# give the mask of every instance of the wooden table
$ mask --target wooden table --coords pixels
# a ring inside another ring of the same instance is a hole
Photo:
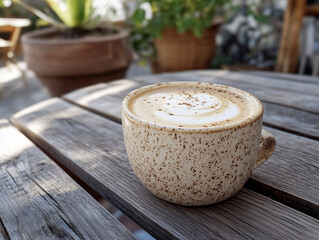
[[[2,127],[0,131],[0,156],[6,156],[5,160],[0,160],[0,199],[7,199],[0,202],[0,224],[5,234],[11,237],[21,234],[16,225],[22,226],[24,231],[50,236],[64,236],[82,239],[121,239],[134,238],[118,222],[77,184],[58,167],[54,161],[72,173],[79,179],[107,199],[151,234],[159,239],[319,239],[319,82],[316,78],[254,72],[191,71],[174,74],[166,74],[143,77],[132,80],[121,80],[96,85],[75,91],[60,98],[53,98],[30,107],[14,115],[11,119],[13,124],[25,137],[7,122],[2,121]],[[262,101],[265,109],[264,120],[264,127],[275,135],[277,142],[276,151],[267,162],[254,171],[249,181],[239,193],[230,199],[218,204],[205,207],[184,207],[171,204],[154,196],[140,184],[129,165],[123,141],[121,123],[121,101],[124,96],[135,88],[164,81],[206,81],[229,85],[243,89],[252,93]],[[34,146],[27,138],[31,139],[38,147]],[[14,136],[19,136],[17,140],[10,140]],[[6,142],[6,149],[1,147]],[[30,221],[27,225],[21,224]]]

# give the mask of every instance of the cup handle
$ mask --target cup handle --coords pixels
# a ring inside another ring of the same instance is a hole
[[[269,131],[262,129],[260,146],[259,147],[258,157],[256,163],[255,168],[259,167],[262,164],[271,156],[275,149],[276,145],[276,140],[275,138]]]

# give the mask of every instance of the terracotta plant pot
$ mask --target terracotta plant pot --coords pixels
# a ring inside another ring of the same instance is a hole
[[[219,21],[213,24],[213,26],[205,30],[203,34],[202,38],[197,38],[190,30],[183,34],[179,34],[176,29],[167,29],[162,32],[162,37],[155,40],[155,45],[156,49],[157,57],[156,61],[151,63],[152,68],[154,73],[157,72],[171,72],[188,70],[195,69],[205,69],[210,67],[213,58],[215,54],[216,45],[215,44],[215,37],[221,22]]]
[[[128,32],[123,30],[111,35],[99,36],[91,36],[75,39],[61,39],[56,37],[58,33],[56,29],[51,28],[49,29],[37,30],[23,35],[22,42],[25,59],[29,68],[34,71],[36,75],[43,84],[49,91],[52,96],[60,96],[72,90],[93,84],[118,79],[124,77],[127,69],[132,60],[132,56],[128,36]]]

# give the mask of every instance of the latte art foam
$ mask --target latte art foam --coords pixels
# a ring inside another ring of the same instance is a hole
[[[225,90],[227,87],[216,88],[197,85],[182,85],[178,86],[174,86],[158,88],[141,93],[133,98],[129,106],[131,112],[138,117],[146,121],[162,125],[178,127],[206,127],[226,125],[240,122],[248,118],[252,115],[253,106],[246,97],[242,96],[237,93]]]

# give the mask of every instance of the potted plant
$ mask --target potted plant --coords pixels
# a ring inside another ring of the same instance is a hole
[[[57,20],[53,15],[47,14],[19,0],[13,0],[13,2],[23,7],[55,27],[51,28],[38,30],[22,35],[22,43],[25,59],[29,68],[34,71],[39,80],[46,86],[52,96],[59,96],[75,89],[96,83],[108,81],[124,77],[127,69],[132,59],[127,30],[113,28],[106,24],[102,24],[101,17],[96,14],[92,4],[92,0],[46,0],[52,11],[61,21]]]
[[[220,19],[213,20],[217,8],[229,1],[227,0],[202,0],[196,1],[186,0],[160,0],[139,0],[137,8],[132,17],[133,27],[132,34],[133,48],[138,51],[142,57],[149,57],[153,58],[152,63],[153,72],[165,72],[209,68],[215,53],[215,36],[221,23]],[[147,5],[150,8],[152,17],[147,17]]]

